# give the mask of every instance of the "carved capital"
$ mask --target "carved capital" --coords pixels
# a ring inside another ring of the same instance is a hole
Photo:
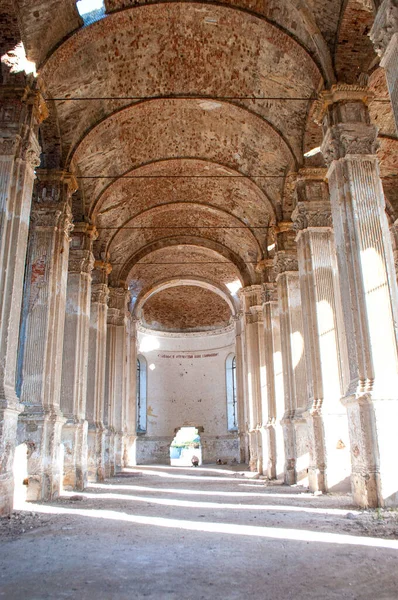
[[[293,272],[298,271],[298,262],[296,254],[288,254],[284,251],[278,251],[274,259],[274,270],[276,275],[286,272]]]
[[[74,223],[74,225],[71,243],[71,249],[75,250],[88,251],[92,250],[93,241],[98,237],[98,233],[96,228],[90,224],[85,222],[78,223]]]
[[[91,303],[107,304],[109,297],[109,287],[105,284],[92,284],[91,289]]]
[[[299,202],[295,210],[292,215],[292,219],[294,222],[294,227],[295,231],[305,230],[306,228],[332,227],[332,220],[330,204],[329,202]]]
[[[321,149],[326,163],[329,165],[334,161],[345,157],[348,155],[371,155],[376,153],[378,147],[377,134],[377,128],[372,125],[368,125],[360,123],[340,124],[329,128],[326,133],[324,139]]]
[[[76,179],[72,173],[61,170],[56,170],[36,169],[36,175],[37,179],[36,181],[34,194],[35,202],[40,203],[49,203],[51,204],[64,201],[69,200],[71,196],[78,188]]]
[[[252,286],[248,286],[239,290],[238,295],[244,306],[246,311],[249,311],[251,307],[261,305],[261,301],[262,285],[254,285]]]
[[[123,287],[110,287],[109,290],[110,294],[109,299],[109,307],[112,309],[117,309],[122,313],[124,318],[127,308],[127,304],[129,300],[130,296],[129,290]]]
[[[277,293],[277,286],[275,282],[269,283],[264,284],[263,289],[262,299],[264,304],[269,302],[273,302],[277,301],[278,298]]]
[[[94,257],[91,251],[85,250],[76,249],[70,248],[68,268],[69,273],[74,274],[90,274],[93,269],[94,265]]]
[[[379,56],[383,57],[394,34],[398,32],[398,0],[384,0],[379,8],[372,28],[369,35],[374,45],[376,51]]]
[[[92,275],[93,283],[104,284],[108,284],[108,275],[112,272],[112,267],[110,263],[103,261],[96,260],[94,265],[94,269]]]

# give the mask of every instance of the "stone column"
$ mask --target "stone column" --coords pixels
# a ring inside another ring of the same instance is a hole
[[[248,423],[248,430],[250,457],[250,467],[254,470],[262,471],[261,432],[260,433],[261,419],[261,391],[260,368],[259,327],[258,319],[261,314],[261,285],[255,285],[241,289],[239,293],[244,309],[245,321],[245,352],[247,359],[247,371],[246,375],[247,379],[247,401]]]
[[[296,208],[292,216],[297,234],[298,260],[300,277],[305,349],[309,396],[309,407],[307,417],[310,445],[309,488],[313,491],[328,491],[332,489],[349,489],[351,470],[349,448],[348,424],[345,408],[341,402],[342,374],[341,368],[347,364],[344,340],[339,337],[342,327],[342,318],[332,222],[328,188],[325,181],[326,169],[304,169],[299,172],[296,190]]]
[[[126,414],[125,419],[126,425],[125,446],[123,462],[125,466],[131,466],[136,464],[136,442],[137,436],[136,432],[137,426],[137,391],[136,387],[137,383],[137,318],[128,314],[127,322],[126,349],[127,364],[126,373]]]
[[[62,439],[64,446],[64,486],[70,488],[81,490],[87,485],[87,440],[88,424],[86,418],[87,378],[90,318],[91,282],[91,274],[94,264],[94,258],[92,252],[92,243],[96,236],[96,229],[87,223],[78,223],[74,226],[69,257],[65,325],[61,390],[61,409],[67,420],[62,431]]]
[[[380,64],[385,70],[396,126],[398,132],[398,0],[383,0],[378,10],[370,35],[376,51],[381,58]]]
[[[274,284],[268,284],[265,284],[263,298],[263,323],[264,329],[263,333],[264,341],[264,349],[265,355],[264,360],[266,367],[266,395],[267,401],[266,405],[263,404],[262,414],[263,420],[263,427],[266,433],[263,445],[266,449],[267,460],[265,460],[265,452],[263,456],[263,470],[269,479],[276,479],[276,462],[277,458],[276,435],[276,404],[275,381],[274,354],[272,328],[272,310],[271,303],[274,298],[275,293]]]
[[[105,382],[106,349],[107,317],[109,293],[108,282],[108,276],[111,271],[111,264],[96,260],[92,274],[90,320],[89,341],[87,387],[86,416],[88,423],[88,454],[87,459],[88,481],[103,481],[105,476],[105,429],[104,422]]]
[[[304,415],[309,404],[305,358],[303,323],[302,314],[299,275],[295,241],[295,234],[292,228],[293,223],[280,223],[277,235],[277,252],[275,258],[275,270],[278,293],[283,370],[285,403],[285,411],[282,421],[285,443],[285,482],[290,485],[299,482],[304,483],[307,479],[307,473],[309,466],[309,453],[307,423]]]
[[[77,188],[76,180],[69,172],[50,170],[36,170],[37,178],[32,208],[23,307],[20,343],[21,377],[21,398],[24,408],[18,423],[18,442],[28,444],[28,477],[27,500],[48,500],[59,495],[61,480],[60,451],[62,426],[64,422],[60,408],[60,394],[62,363],[62,351],[64,334],[66,290],[71,222],[71,195]]]
[[[356,503],[362,506],[398,505],[398,471],[395,458],[398,454],[398,437],[395,430],[398,417],[398,358],[397,347],[398,297],[393,255],[377,158],[375,154],[377,143],[377,130],[370,122],[366,101],[366,90],[353,86],[336,86],[322,94],[324,139],[322,151],[329,167],[328,177],[339,272],[344,324],[348,347],[349,369],[344,391],[344,400],[347,406],[351,444],[353,497]]]
[[[240,458],[240,462],[244,463],[248,461],[248,443],[246,427],[246,411],[244,389],[244,357],[242,333],[242,314],[238,314],[234,319],[235,325],[235,351],[236,363],[237,405],[238,434],[239,438]]]
[[[127,315],[127,305],[129,293],[124,287],[115,288],[110,286],[109,307],[108,311],[107,371],[106,399],[108,408],[109,468],[109,474],[112,475],[123,466],[124,440],[126,432],[126,357]]]
[[[0,515],[7,515],[12,511],[14,486],[13,477],[13,465],[18,415],[22,409],[15,392],[19,326],[31,202],[34,177],[34,169],[39,163],[40,149],[36,138],[37,125],[46,116],[44,112],[45,108],[38,95],[31,92],[26,88],[14,88],[6,86],[0,88],[0,313],[1,317],[0,322]]]

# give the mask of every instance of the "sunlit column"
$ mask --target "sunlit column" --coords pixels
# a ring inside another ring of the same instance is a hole
[[[107,318],[109,291],[108,284],[108,276],[111,271],[111,264],[96,260],[92,274],[89,343],[87,385],[86,416],[88,423],[88,455],[87,459],[88,481],[102,481],[105,476],[105,430],[104,421],[105,381],[106,348]]]
[[[240,448],[240,461],[243,463],[248,461],[248,445],[246,421],[246,409],[244,387],[244,355],[243,346],[242,323],[242,314],[239,313],[234,319],[235,325],[235,353],[236,359],[237,409],[238,432]]]
[[[326,491],[337,485],[342,485],[350,476],[350,464],[348,430],[346,411],[341,401],[342,379],[341,365],[346,365],[346,354],[339,338],[339,321],[341,325],[341,311],[332,224],[328,187],[325,181],[326,169],[304,169],[299,173],[296,188],[296,208],[292,215],[297,235],[298,258],[300,278],[306,363],[309,395],[310,401],[307,418],[310,442],[309,447],[310,454],[309,483],[311,491]]]
[[[61,389],[61,409],[67,420],[62,430],[62,440],[64,447],[64,487],[83,490],[87,483],[87,438],[88,424],[86,418],[87,379],[90,319],[91,289],[91,274],[94,264],[94,258],[92,252],[92,244],[97,234],[95,228],[86,223],[76,223],[73,231],[69,256],[65,324]]]
[[[324,139],[322,151],[329,166],[328,176],[339,272],[343,314],[349,359],[349,371],[344,391],[345,401],[348,413],[353,471],[352,484],[355,502],[363,506],[396,505],[398,501],[398,470],[395,465],[398,452],[398,437],[395,432],[398,418],[398,365],[396,325],[398,321],[397,285],[391,241],[385,209],[385,203],[376,154],[377,130],[370,122],[366,101],[366,90],[353,86],[334,86],[330,91],[322,93]]]
[[[123,466],[124,438],[126,431],[126,406],[128,394],[126,392],[126,355],[127,349],[126,342],[128,313],[127,304],[129,297],[129,292],[123,287],[116,288],[110,287],[108,318],[107,366],[108,371],[107,384],[108,418],[110,475],[114,473]]]
[[[259,326],[259,318],[262,325],[261,288],[259,284],[240,289],[239,294],[243,306],[245,334],[244,337],[247,366],[246,380],[247,392],[248,429],[250,460],[250,465],[252,469],[262,471],[261,434],[260,430],[261,422],[261,390],[260,367]]]
[[[274,283],[265,284],[263,310],[264,340],[266,379],[266,394],[267,402],[263,406],[262,417],[263,415],[263,426],[266,431],[266,436],[267,450],[267,463],[265,463],[265,453],[263,467],[264,471],[271,480],[277,477],[277,431],[278,426],[277,421],[277,403],[274,356],[275,349],[274,344],[274,333],[272,325],[272,319],[273,311],[277,305],[277,300],[276,287]]]
[[[0,316],[0,502],[0,515],[7,515],[12,511],[14,485],[12,472],[16,439],[16,433],[18,414],[22,409],[15,391],[20,314],[23,289],[23,283],[34,173],[34,169],[39,163],[40,148],[36,137],[37,126],[45,116],[45,107],[39,95],[30,91],[24,86],[14,88],[9,86],[0,88]]]
[[[127,325],[127,361],[126,384],[126,399],[127,403],[126,410],[126,423],[125,446],[125,451],[124,462],[125,466],[131,466],[136,464],[137,414],[137,322],[137,318],[129,313]]]
[[[307,479],[307,472],[309,465],[308,430],[304,414],[307,409],[309,400],[308,395],[304,348],[303,327],[300,286],[296,251],[295,234],[292,228],[293,223],[280,223],[277,238],[277,252],[275,258],[275,268],[278,293],[284,385],[285,405],[285,411],[282,422],[285,440],[285,480],[288,485]]]
[[[61,429],[65,421],[60,410],[60,395],[62,364],[62,351],[64,335],[66,291],[71,223],[71,197],[77,186],[75,179],[69,172],[51,170],[37,170],[37,177],[32,208],[25,280],[20,342],[20,373],[21,401],[24,405],[24,410],[20,417],[18,425],[18,441],[29,446],[27,500],[47,500],[59,495],[62,474],[60,461]]]
[[[387,82],[394,114],[397,130],[398,132],[398,0],[384,0],[379,7],[370,35],[376,51],[381,58],[380,64],[385,70]]]

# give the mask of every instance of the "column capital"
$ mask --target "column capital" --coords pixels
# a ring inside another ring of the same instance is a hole
[[[109,308],[117,310],[121,313],[123,318],[126,316],[127,310],[127,305],[130,298],[130,294],[129,290],[125,287],[121,286],[122,287],[109,287]]]
[[[273,302],[277,302],[278,297],[277,294],[277,286],[276,282],[268,282],[270,283],[265,283],[263,286],[263,291],[262,296],[263,304],[265,304]]]
[[[73,228],[71,207],[67,204],[41,204],[33,201],[32,205],[30,221],[35,230],[42,229],[59,230],[63,230],[66,237],[70,240],[70,233]]]
[[[108,262],[100,260],[95,260],[94,267],[92,275],[92,282],[96,284],[103,284],[108,285],[108,277],[112,270],[112,265]]]
[[[351,85],[344,85],[338,84],[320,94],[319,113],[322,123],[324,138],[321,148],[326,164],[330,166],[333,161],[354,155],[374,155],[378,147],[377,135],[378,131],[377,127],[371,124],[367,104],[372,95],[366,87]]]
[[[94,256],[90,250],[85,250],[75,249],[71,248],[69,255],[68,272],[72,274],[91,274],[94,267]]]
[[[302,202],[298,203],[292,215],[292,219],[294,220],[294,227],[297,232],[303,230],[314,228],[332,228],[332,219],[330,202],[320,201],[313,201],[308,203]]]
[[[398,0],[383,0],[379,8],[372,28],[369,35],[372,42],[378,55],[383,59],[384,56],[394,34],[398,33]]]
[[[274,271],[277,276],[283,273],[288,272],[298,272],[298,262],[297,255],[294,253],[287,252],[283,250],[277,252],[274,259]]]
[[[46,202],[58,202],[70,197],[78,188],[78,183],[73,173],[64,170],[50,169],[36,169],[35,201],[43,203]]]
[[[91,285],[91,302],[101,304],[107,305],[109,298],[109,289],[107,285],[103,283],[96,283]]]

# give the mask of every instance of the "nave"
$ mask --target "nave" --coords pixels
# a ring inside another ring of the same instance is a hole
[[[272,484],[239,466],[207,466],[196,469],[155,466],[128,468],[117,476],[102,483],[93,483],[82,493],[64,492],[59,499],[48,503],[28,503],[12,517],[26,518],[27,529],[1,538],[2,550],[0,561],[0,594],[9,600],[66,598],[127,600],[132,598],[205,600],[212,598],[277,600],[322,598],[329,599],[393,600],[398,586],[398,541],[392,538],[398,526],[394,512],[356,510],[348,494],[314,495],[301,486],[290,487],[277,482]]]

